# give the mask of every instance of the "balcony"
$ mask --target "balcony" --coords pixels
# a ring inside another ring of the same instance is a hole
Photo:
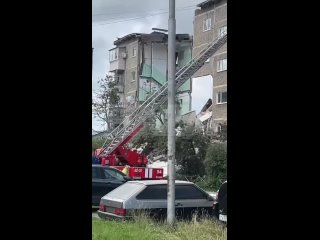
[[[125,63],[126,55],[125,48],[115,48],[110,50],[109,51],[109,55],[110,67],[109,71],[112,72],[121,72],[125,70]]]

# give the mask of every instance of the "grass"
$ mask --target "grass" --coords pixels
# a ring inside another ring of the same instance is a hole
[[[189,222],[185,221],[178,221],[174,227],[167,226],[165,222],[155,222],[144,216],[140,216],[134,219],[136,220],[124,221],[101,220],[93,218],[92,223],[92,240],[143,240],[209,240],[227,240],[227,228],[213,220],[207,219],[199,221],[193,221]]]

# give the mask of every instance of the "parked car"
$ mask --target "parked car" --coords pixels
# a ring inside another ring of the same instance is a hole
[[[92,206],[94,207],[98,207],[100,202],[101,197],[102,197],[114,189],[118,187],[124,183],[129,180],[131,180],[132,179],[120,171],[116,169],[106,166],[96,165],[92,165]]]
[[[99,218],[118,218],[116,219],[130,218],[138,211],[148,212],[152,217],[161,218],[165,217],[167,213],[167,180],[144,180],[142,181],[131,181],[126,183],[107,194],[101,200],[98,212]],[[199,215],[202,214],[213,215],[213,207],[214,199],[206,192],[191,182],[177,180],[175,187],[175,202],[176,216],[179,218],[191,217],[196,211]]]
[[[214,205],[214,215],[221,221],[225,223],[227,223],[227,181],[225,181],[220,187],[218,192],[216,201]]]

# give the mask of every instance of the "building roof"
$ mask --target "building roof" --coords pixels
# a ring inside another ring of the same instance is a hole
[[[118,45],[124,42],[134,39],[144,37],[159,36],[163,35],[162,36],[166,39],[166,42],[168,37],[167,33],[160,32],[154,31],[149,34],[145,33],[132,33],[120,38],[118,38],[115,42],[114,40],[114,45]],[[176,40],[180,41],[185,40],[191,40],[191,38],[189,34],[176,34]]]
[[[199,7],[204,8],[209,6],[215,2],[217,1],[215,0],[207,0],[205,1],[200,3],[196,6]]]
[[[114,40],[114,45],[117,45],[123,42],[139,37],[143,34],[141,33],[133,33],[129,34],[121,38],[118,38],[115,42]]]

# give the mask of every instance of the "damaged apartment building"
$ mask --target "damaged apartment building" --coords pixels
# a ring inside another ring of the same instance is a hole
[[[200,85],[202,80],[207,77],[211,78],[213,83],[212,98],[207,102],[206,107],[204,107],[199,115],[199,118],[206,126],[207,131],[212,132],[219,132],[221,129],[221,125],[227,124],[227,43],[219,49],[215,54],[206,61],[205,65],[200,68],[193,76],[193,81]],[[198,9],[196,9],[194,19],[193,56],[196,56],[214,40],[227,33],[227,0],[207,0],[197,5]]]
[[[149,34],[139,33],[133,33],[117,39],[114,43],[115,47],[109,50],[110,67],[109,71],[118,85],[115,86],[119,89],[120,104],[114,107],[123,108],[121,120],[125,116],[129,114],[142,103],[155,91],[167,81],[168,69],[167,52],[168,54],[168,35],[163,32],[155,31]],[[176,34],[176,65],[177,69],[183,66],[192,59],[192,37],[188,34]],[[191,110],[191,79],[190,79],[178,89],[177,96],[177,102],[180,104],[176,111],[178,116]]]

